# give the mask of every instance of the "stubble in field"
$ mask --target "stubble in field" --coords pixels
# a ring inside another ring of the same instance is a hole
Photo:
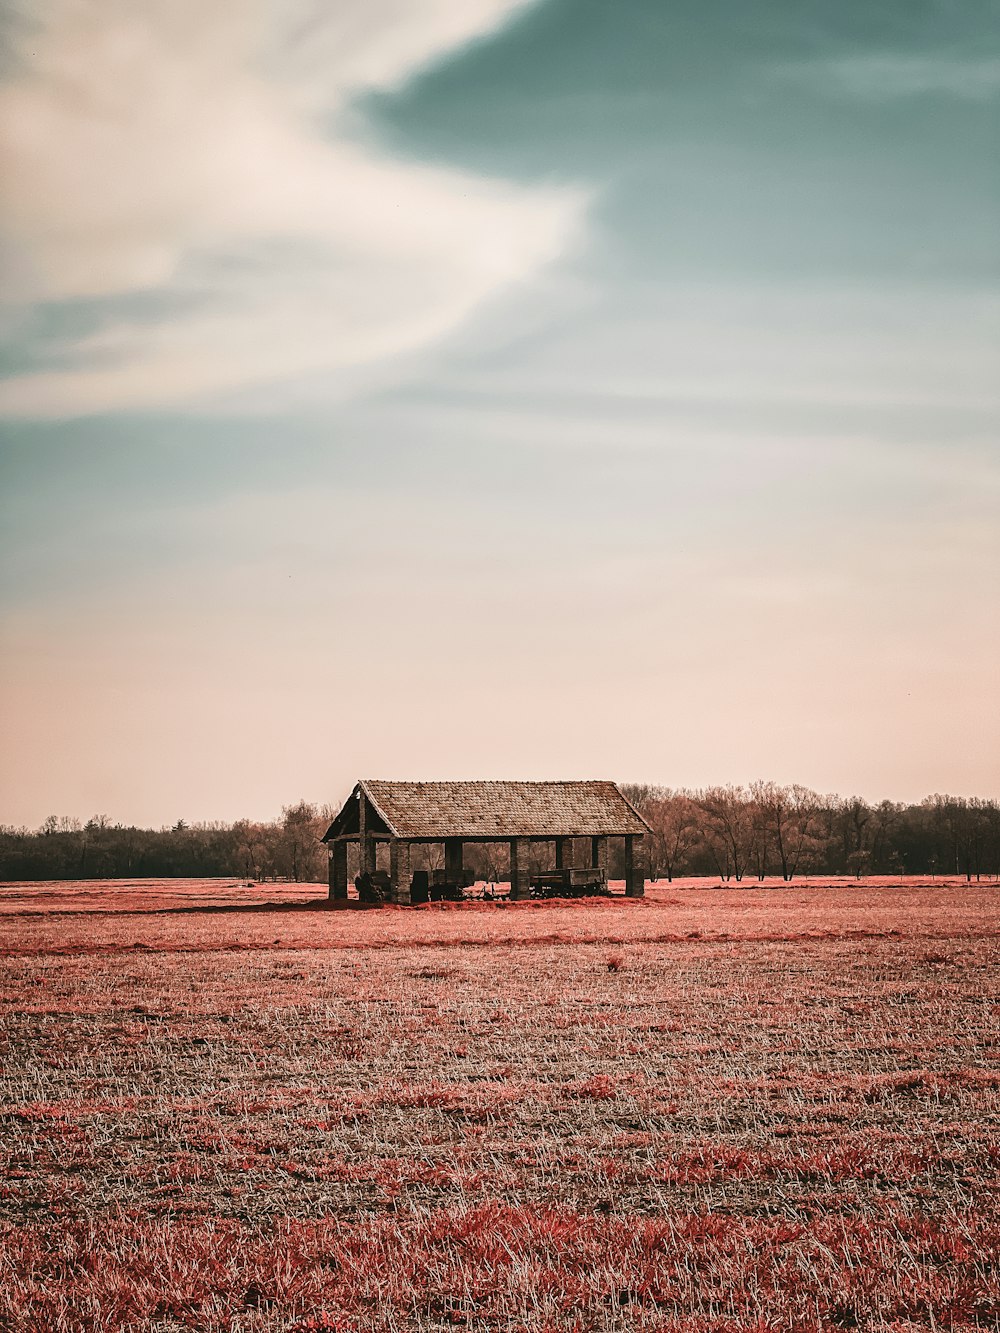
[[[997,889],[907,885],[714,892],[661,885],[642,903],[409,911],[27,915],[47,902],[7,904],[2,994],[4,1170],[0,1193],[0,1326],[14,1330],[345,1329],[703,1330],[994,1328],[1000,1318],[1000,1088],[996,1027]]]

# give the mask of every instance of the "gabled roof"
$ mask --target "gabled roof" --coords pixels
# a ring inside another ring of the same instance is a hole
[[[323,839],[358,833],[357,792],[363,790],[377,817],[373,824],[378,831],[402,838],[442,840],[453,836],[469,840],[520,837],[547,838],[585,836],[644,834],[650,829],[612,781],[515,782],[511,781],[416,782],[365,780],[359,782]]]

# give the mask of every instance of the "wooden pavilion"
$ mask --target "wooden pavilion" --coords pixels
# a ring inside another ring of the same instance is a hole
[[[463,883],[463,848],[465,843],[508,843],[510,856],[510,898],[528,897],[530,878],[526,865],[529,844],[555,844],[554,883],[574,883],[574,876],[595,883],[607,881],[609,838],[624,839],[626,896],[642,897],[645,884],[643,838],[650,828],[612,781],[515,782],[511,781],[420,782],[360,780],[323,837],[330,854],[329,895],[331,900],[348,898],[347,844],[358,843],[360,875],[374,875],[378,843],[389,843],[388,899],[399,904],[411,904],[411,861],[413,845],[443,843],[446,875],[456,883]]]

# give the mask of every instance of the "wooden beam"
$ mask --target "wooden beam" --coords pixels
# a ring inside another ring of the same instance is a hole
[[[358,792],[359,814],[359,874],[372,873],[375,869],[374,841],[368,836],[368,803],[364,792],[359,788]]]
[[[525,897],[527,888],[526,879],[526,872],[523,868],[519,845],[521,840],[514,838],[509,841],[510,853],[510,900],[515,901]]]
[[[460,882],[463,871],[463,841],[459,838],[449,838],[444,841],[445,870],[449,881]]]
[[[555,838],[555,869],[569,868],[573,866],[574,856],[574,843],[573,839],[566,837]]]
[[[603,870],[607,874],[609,858],[608,853],[608,838],[604,836],[596,836],[591,838],[591,867]]]
[[[410,906],[412,877],[411,870],[411,847],[409,841],[393,838],[390,842],[390,892],[393,903]]]
[[[332,841],[329,851],[329,897],[330,901],[339,900],[346,900],[348,896],[347,855],[347,842],[342,840]]]
[[[643,835],[625,835],[625,888],[626,896],[633,898],[644,896],[645,878],[645,863],[643,839]]]

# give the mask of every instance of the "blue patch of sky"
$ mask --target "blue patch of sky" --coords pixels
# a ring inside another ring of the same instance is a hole
[[[383,415],[375,408],[329,421],[290,416],[238,420],[189,416],[94,417],[71,422],[9,424],[0,453],[0,594],[8,607],[31,604],[38,596],[91,594],[95,587],[131,584],[178,561],[203,561],[206,572],[250,551],[265,552],[284,541],[288,522],[288,498],[298,492],[325,498],[330,532],[342,525],[350,508],[362,508],[369,522],[370,541],[377,547],[399,521],[399,504],[409,513],[404,540],[417,552],[446,553],[458,534],[477,530],[491,541],[503,530],[505,545],[560,516],[568,503],[593,520],[628,505],[632,486],[620,475],[599,489],[592,483],[601,458],[579,459],[570,472],[558,453],[540,456],[530,441],[470,451],[466,435],[441,429],[435,416],[416,422],[410,413]],[[266,522],[237,533],[197,521],[197,514],[264,496],[275,509],[277,530]],[[444,501],[456,507],[454,532],[437,528],[427,514]],[[324,534],[313,513],[311,540],[317,553],[324,549]],[[383,507],[392,504],[393,516],[381,517]]]
[[[871,56],[973,61],[998,48],[998,6],[991,3],[779,3],[547,0],[499,32],[433,67],[394,93],[364,99],[356,109],[370,133],[396,152],[521,178],[582,179],[600,186],[584,255],[573,260],[602,293],[578,331],[611,345],[624,318],[649,317],[651,382],[671,369],[668,350],[657,364],[654,333],[672,280],[822,282],[832,291],[848,279],[964,287],[996,277],[997,178],[992,151],[997,101],[929,88],[920,95],[847,97],[816,73],[823,62]],[[166,566],[191,535],[152,521],[138,534],[133,516],[168,516],[232,499],[312,488],[339,497],[409,497],[413,508],[404,540],[447,556],[449,533],[431,530],[419,512],[423,499],[449,497],[464,506],[463,532],[475,525],[502,549],[547,524],[586,548],[599,526],[635,550],[693,539],[706,518],[752,512],[759,523],[773,516],[790,529],[846,515],[930,512],[965,485],[961,471],[942,489],[939,475],[846,450],[842,460],[807,450],[763,452],[704,442],[714,430],[735,440],[742,429],[787,440],[841,436],[913,444],[985,439],[996,410],[974,399],[908,404],[902,379],[899,402],[849,402],[836,381],[800,401],[756,403],[708,384],[665,392],[663,402],[607,396],[575,359],[576,315],[555,307],[529,331],[449,344],[410,383],[324,416],[232,419],[177,413],[7,425],[0,455],[6,600],[20,605],[40,591],[87,589]],[[78,302],[36,311],[28,355],[45,359],[107,318],[164,319],[170,310],[146,294],[112,310],[109,302]],[[607,418],[604,440],[545,451],[549,433],[530,424],[535,407],[548,421]],[[793,342],[851,336],[852,312],[816,303],[790,328]],[[520,372],[544,364],[565,338],[562,381],[526,383]],[[659,449],[622,451],[633,422],[650,425]],[[892,326],[877,331],[882,346],[906,350]],[[920,318],[941,319],[938,307],[916,303]],[[772,385],[780,371],[781,348],[767,368]],[[495,415],[506,406],[514,412],[507,432]],[[773,324],[765,302],[760,327]]]
[[[435,66],[398,91],[366,98],[360,107],[371,126],[398,152],[442,159],[514,177],[583,179],[604,185],[593,218],[592,257],[647,275],[690,273],[796,278],[807,274],[966,281],[1000,271],[996,226],[1000,181],[996,167],[998,83],[979,86],[985,60],[1000,53],[1000,9],[993,3],[802,4],[799,0],[746,4],[738,0],[620,0],[548,0],[490,39]],[[910,61],[910,82],[890,79],[893,63]],[[854,82],[833,77],[840,62],[853,62]],[[934,78],[935,63],[944,62],[949,77]],[[968,65],[970,95],[964,95],[961,72]]]
[[[311,241],[272,239],[219,252],[197,252],[185,258],[169,287],[149,287],[139,291],[102,296],[39,302],[7,314],[0,332],[0,377],[46,370],[94,368],[117,353],[104,351],[98,339],[88,347],[87,340],[114,325],[137,330],[168,323],[175,317],[211,307],[213,299],[239,288],[241,280],[250,279],[279,265],[291,281],[299,277],[321,258],[319,245]]]
[[[9,317],[0,339],[0,376],[47,370],[99,365],[103,356],[98,346],[81,353],[81,344],[110,325],[123,324],[138,327],[163,323],[175,315],[205,303],[206,297],[192,292],[152,289],[134,293],[39,302]]]
[[[737,477],[748,487],[762,437],[801,442],[800,466],[812,470],[812,506],[854,512],[872,493],[916,514],[929,503],[927,476],[904,464],[923,446],[959,446],[988,461],[998,411],[988,363],[998,337],[997,309],[988,296],[1000,276],[998,137],[1000,6],[990,0],[893,0],[887,3],[713,0],[620,0],[548,0],[491,37],[425,71],[399,91],[365,98],[359,109],[393,151],[517,178],[582,180],[598,185],[584,249],[563,266],[587,285],[591,307],[559,311],[557,302],[524,333],[446,346],[435,372],[392,393],[400,401],[499,409],[505,401],[555,417],[608,415],[608,445],[629,437],[631,422],[657,423],[666,469],[686,443],[720,433],[747,436],[746,458],[731,457]],[[866,446],[872,453],[900,447],[888,460],[891,482],[850,499],[851,471]],[[843,487],[830,487],[818,449],[839,450],[846,441]],[[713,291],[711,308],[696,293]]]

